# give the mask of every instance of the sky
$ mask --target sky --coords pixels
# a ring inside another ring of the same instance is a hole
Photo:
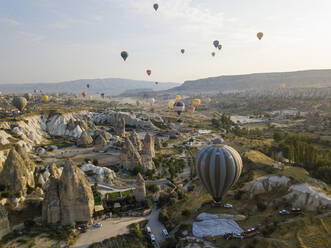
[[[82,79],[105,78],[109,77],[166,82],[178,82],[216,76],[264,72],[287,71],[311,69],[331,69],[331,34],[330,30],[331,18],[331,1],[327,0],[150,0],[0,0],[0,83],[53,82]],[[214,40],[219,40],[223,47],[221,51],[216,51],[212,44]],[[130,53],[127,62],[123,61],[119,53],[124,50]],[[264,32],[263,40],[258,40],[256,36],[257,32]],[[153,3],[159,3],[158,12],[153,9]],[[146,73],[147,68],[152,70],[152,74],[149,78]],[[179,52],[182,48],[186,49],[184,55]],[[211,52],[216,52],[216,56],[212,57]]]

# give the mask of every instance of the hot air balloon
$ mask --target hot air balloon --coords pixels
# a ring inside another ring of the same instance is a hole
[[[218,46],[219,51],[220,50],[222,49],[222,45],[220,43]]]
[[[260,41],[263,37],[264,35],[262,32],[258,32],[260,33],[257,33],[257,36]]]
[[[137,107],[140,107],[142,104],[143,103],[139,100],[137,100],[136,103]]]
[[[185,53],[185,49],[181,49],[181,53],[184,54]]]
[[[30,99],[31,101],[32,95],[31,93],[25,93],[24,96],[28,102]]]
[[[57,92],[52,95],[57,98],[59,97],[59,92],[58,94]]]
[[[216,54],[217,53],[213,52],[210,54],[214,57]]]
[[[168,107],[171,109],[173,109],[174,105],[174,102],[173,101],[169,101],[168,103]]]
[[[83,92],[80,94],[84,97],[86,97],[87,94],[84,92]]]
[[[177,100],[175,101],[180,101],[181,100],[181,96],[179,95],[177,95],[175,99]]]
[[[195,110],[195,107],[193,105],[189,105],[187,108],[187,110],[190,116],[191,115],[192,115]]]
[[[153,7],[155,10],[156,12],[158,10],[159,6],[156,2],[153,6]]]
[[[90,88],[90,84],[87,84],[86,87],[89,88]]]
[[[147,75],[150,76],[152,72],[152,71],[148,69],[149,70],[146,70]]]
[[[128,56],[128,52],[124,51],[121,52],[121,57],[122,57],[125,62]]]
[[[216,40],[213,42],[214,47],[217,48],[218,48],[219,42],[220,41]]]
[[[103,98],[106,96],[104,95],[106,94],[102,93],[99,95]]]
[[[201,101],[200,99],[194,99],[193,101],[193,105],[196,107],[198,107],[200,105]]]
[[[281,84],[280,87],[280,89],[283,89],[287,86],[285,84]]]
[[[21,112],[23,111],[27,104],[27,99],[23,97],[15,97],[13,100],[12,104]]]
[[[156,85],[158,85],[158,82],[155,82]]]
[[[224,144],[219,144],[221,140],[217,140],[213,145],[206,146],[201,149],[197,155],[195,160],[196,162],[196,170],[200,180],[207,190],[212,196],[215,202],[219,203],[223,197],[227,192],[238,180],[241,174],[243,165],[242,160],[239,154],[236,150],[231,147]]]
[[[46,102],[50,99],[49,98],[48,95],[43,95],[42,98],[43,101]]]
[[[177,112],[178,115],[182,115],[181,114],[185,109],[185,104],[181,101],[176,101],[173,106],[174,111]]]
[[[155,102],[155,100],[156,99],[152,98],[148,100],[150,101],[149,102],[152,107]]]

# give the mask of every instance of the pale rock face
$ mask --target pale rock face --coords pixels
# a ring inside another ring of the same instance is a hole
[[[13,147],[10,151],[3,167],[3,169],[0,175],[0,180],[1,184],[5,185],[7,189],[16,193],[21,192],[25,196],[27,189],[27,185],[33,187],[35,186],[34,177],[34,171],[30,169],[31,164],[30,166],[29,162],[25,161],[19,153]]]
[[[120,154],[121,164],[124,168],[131,169],[132,169],[137,166],[143,166],[142,159],[139,153],[132,143],[129,138],[126,138],[125,143],[122,149]]]
[[[93,141],[93,139],[87,132],[83,132],[79,139],[77,141],[77,145],[81,147],[86,147],[90,145],[92,145]]]
[[[0,175],[5,161],[6,160],[6,156],[5,155],[6,151],[0,151]]]
[[[289,200],[290,200],[293,207],[297,207],[308,210],[309,211],[313,211],[320,207],[324,207],[329,208],[331,207],[331,198],[321,192],[318,192],[319,190],[305,183],[305,184],[292,185],[289,189],[289,193],[284,197]]]
[[[10,124],[7,122],[1,122],[0,124],[0,128],[3,129],[11,129]]]
[[[139,173],[138,172],[137,179],[135,185],[136,190],[135,193],[135,198],[137,202],[145,201],[146,195],[146,191],[145,182],[141,174]]]
[[[140,139],[139,134],[137,134],[135,130],[131,133],[130,139],[132,143],[136,148],[139,151],[143,150],[142,149],[142,143]]]
[[[11,231],[10,228],[10,224],[8,218],[8,214],[4,207],[0,203],[0,239],[1,241],[2,237],[9,233]]]
[[[0,130],[0,144],[3,145],[9,144],[11,142],[7,139],[13,137],[5,132],[6,131]]]
[[[44,223],[52,225],[57,224],[68,225],[72,225],[78,222],[92,223],[92,216],[94,208],[94,200],[92,191],[88,181],[81,170],[70,161],[65,164],[60,180],[50,176],[49,185],[45,193],[45,197],[43,202],[42,217]]]
[[[55,164],[51,164],[53,165],[48,166],[42,174],[41,172],[38,178],[38,181],[42,186],[45,191],[49,185],[48,183],[49,179],[51,176],[57,179],[59,179],[61,175],[62,171],[60,167],[60,170]]]
[[[61,210],[61,221],[63,225],[71,225],[77,222],[86,222],[91,223],[92,221],[91,216],[92,218],[94,207],[94,199],[91,187],[87,179],[83,173],[78,167],[74,165],[69,161],[65,166],[62,173],[60,180],[59,189],[60,202]]]
[[[154,142],[154,138],[148,133],[147,132],[143,141],[143,151],[144,155],[148,156],[152,158],[155,157]]]
[[[244,187],[245,192],[246,191],[250,193],[250,198],[253,198],[255,194],[256,195],[276,190],[277,191],[281,189],[287,189],[289,186],[290,180],[288,177],[282,176],[265,176],[256,179],[252,181]]]
[[[162,147],[160,138],[156,136],[154,140],[155,142],[154,141],[155,145],[156,150],[157,149],[161,149],[161,147]]]
[[[88,171],[92,171],[94,175],[90,179],[90,177],[86,175],[90,182],[92,183],[96,182],[99,184],[112,184],[115,178],[116,178],[116,174],[113,170],[109,169],[110,168],[96,166],[92,164],[84,164],[86,165],[82,165],[80,168],[84,173]]]

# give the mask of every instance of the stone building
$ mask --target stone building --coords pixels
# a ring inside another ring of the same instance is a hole
[[[146,197],[146,191],[145,182],[141,174],[139,173],[138,172],[137,179],[135,185],[136,188],[135,193],[135,198],[137,202],[141,202],[145,201]]]

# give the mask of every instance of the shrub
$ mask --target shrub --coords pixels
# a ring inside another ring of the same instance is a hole
[[[157,193],[159,191],[159,187],[155,184],[151,184],[147,185],[147,190],[153,193]]]
[[[186,217],[189,217],[191,215],[191,211],[187,209],[184,209],[181,214]]]
[[[93,163],[96,167],[99,163],[97,159],[94,159],[93,162]]]

